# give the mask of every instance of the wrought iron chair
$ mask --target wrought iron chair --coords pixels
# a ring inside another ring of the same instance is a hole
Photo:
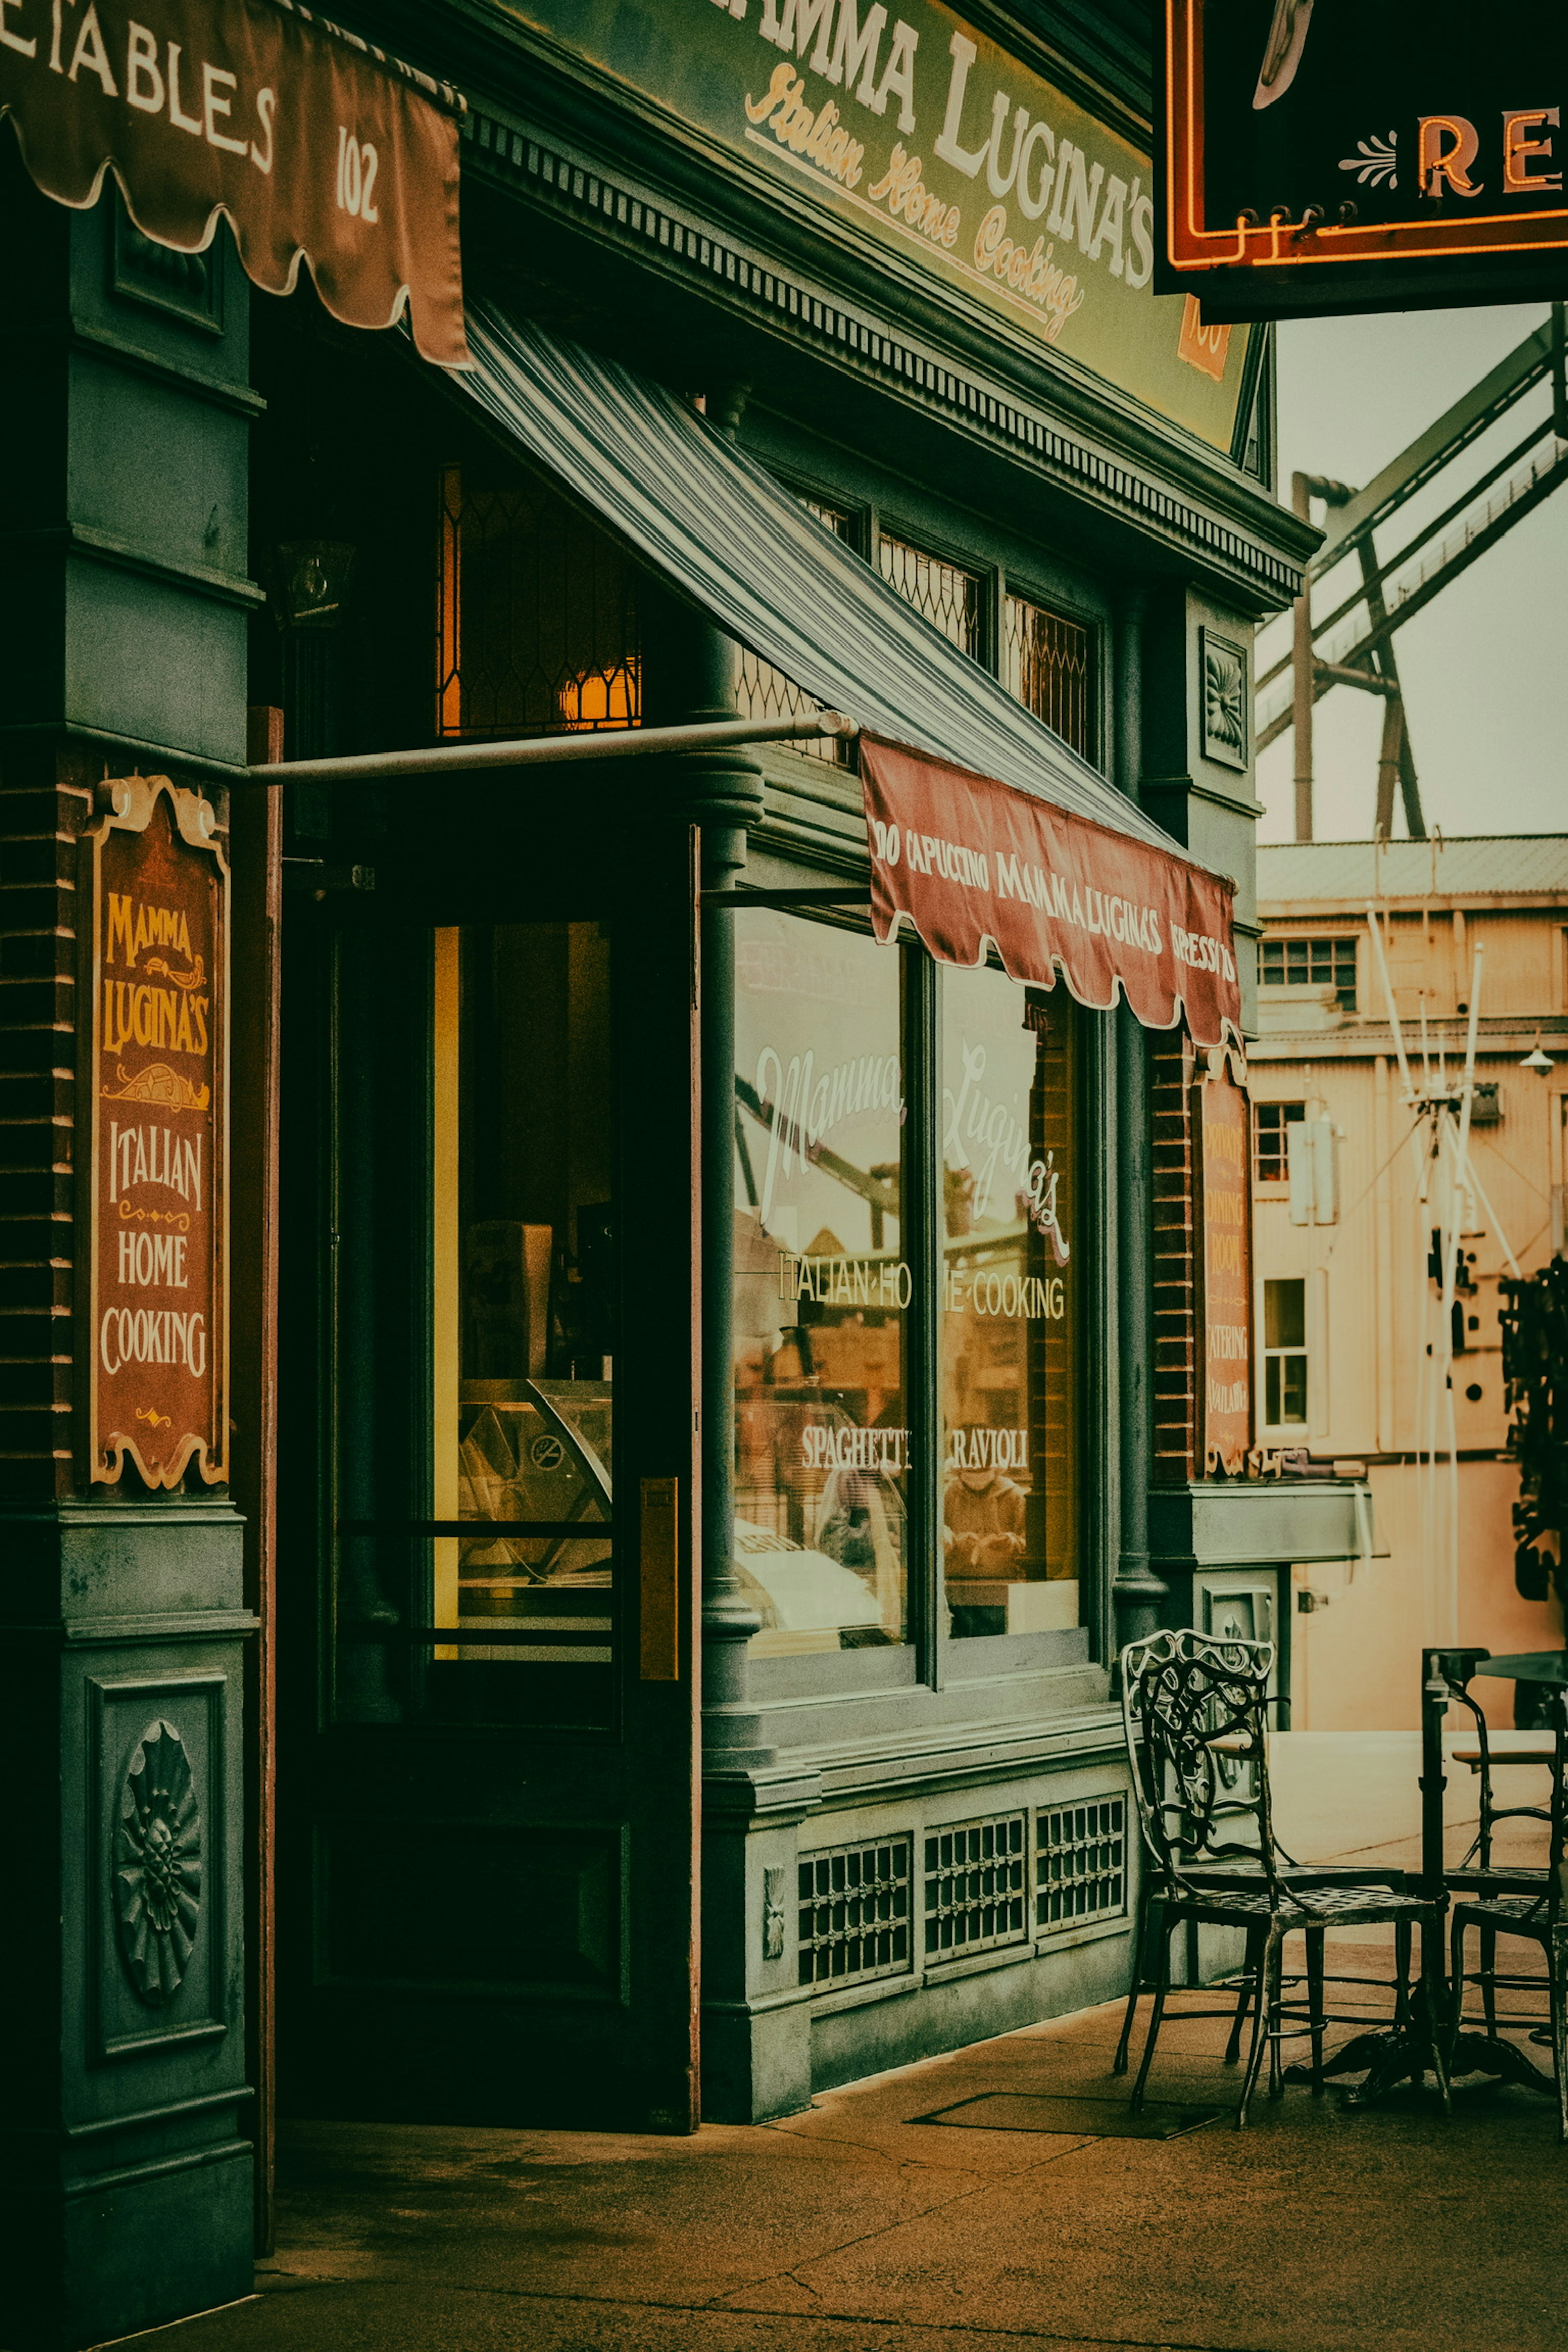
[[[1226,2057],[1234,2062],[1248,2007],[1253,2025],[1236,2124],[1245,2126],[1266,2042],[1269,2050],[1271,2095],[1283,2089],[1281,2043],[1288,2038],[1310,2035],[1312,2088],[1322,2089],[1323,2032],[1330,2022],[1366,2023],[1365,2018],[1329,2018],[1323,2008],[1323,1940],[1328,1927],[1394,1925],[1397,1934],[1398,2017],[1407,2017],[1409,1930],[1420,1926],[1426,2021],[1443,2016],[1439,1905],[1377,1882],[1297,1864],[1282,1853],[1273,1836],[1268,1773],[1266,1705],[1273,1644],[1214,1639],[1183,1629],[1160,1633],[1125,1647],[1121,1656],[1123,1720],[1147,1862],[1138,1942],[1145,1948],[1153,1910],[1160,1911],[1151,2025],[1131,2101],[1135,2112],[1142,2102],[1169,1992],[1171,1932],[1184,1922],[1241,1929],[1247,1937],[1245,1972]],[[1308,1934],[1307,2005],[1284,2001],[1282,1964],[1284,1937],[1298,1929]],[[1135,1953],[1133,1984],[1116,2071],[1122,2071],[1147,1952]],[[1447,2111],[1449,2098],[1444,2052],[1428,2024],[1426,2047]]]
[[[1549,1807],[1498,1804],[1492,1778],[1498,1761],[1514,1767],[1552,1762],[1552,1734],[1549,1729],[1527,1752],[1507,1751],[1494,1758],[1486,1717],[1458,1668],[1446,1672],[1449,1702],[1466,1709],[1474,1721],[1476,1747],[1457,1749],[1454,1761],[1466,1764],[1479,1777],[1479,1816],[1477,1834],[1460,1864],[1445,1870],[1445,1882],[1451,1895],[1493,1896],[1536,1894],[1549,1875],[1544,1866],[1513,1864],[1499,1868],[1494,1859],[1494,1841],[1499,1824],[1511,1821],[1532,1820],[1550,1824],[1552,1815]],[[1465,1983],[1479,1987],[1486,2031],[1495,2037],[1499,2022],[1496,2003],[1497,1990],[1535,1990],[1539,1979],[1498,1976],[1496,1962],[1497,1927],[1479,1926],[1479,1968],[1467,1977],[1453,1975],[1457,2028],[1461,2022]],[[1465,1668],[1486,1653],[1459,1653],[1459,1664]]]
[[[1499,1808],[1491,1799],[1489,1748],[1484,1719],[1466,1692],[1455,1692],[1477,1717],[1483,1781],[1480,1832],[1472,1852],[1480,1868],[1463,1867],[1448,1874],[1448,1885],[1459,1892],[1450,1919],[1454,2035],[1466,2024],[1462,2008],[1468,1983],[1480,1987],[1487,2032],[1495,2037],[1499,2023],[1528,2026],[1539,2040],[1540,2015],[1497,2017],[1497,1990],[1536,1990],[1540,1979],[1497,1973],[1496,1943],[1500,1936],[1539,1943],[1547,1961],[1548,2021],[1560,2114],[1560,2141],[1568,2145],[1568,1897],[1563,1885],[1568,1851],[1568,1689],[1557,1686],[1549,1696],[1552,1748],[1550,1806]],[[1545,1869],[1491,1867],[1491,1834],[1499,1821],[1521,1818],[1541,1819],[1549,1824],[1549,1855]],[[1467,1974],[1464,1965],[1466,1934],[1473,1927],[1481,1937],[1481,1968]]]

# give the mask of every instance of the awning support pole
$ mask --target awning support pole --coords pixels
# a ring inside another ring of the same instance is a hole
[[[735,719],[537,737],[493,742],[468,742],[394,751],[280,762],[249,768],[247,781],[267,787],[287,782],[358,783],[530,766],[718,750],[753,743],[850,738],[859,731],[854,722],[834,711],[789,719]]]

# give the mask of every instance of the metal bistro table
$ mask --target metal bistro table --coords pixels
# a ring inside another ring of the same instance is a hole
[[[1475,1675],[1559,1686],[1568,1684],[1568,1650],[1494,1656],[1481,1647],[1432,1647],[1422,1652],[1421,1870],[1422,1892],[1447,1909],[1444,1797],[1447,1782],[1442,1737],[1447,1709]],[[1323,2066],[1325,2074],[1365,2074],[1364,2081],[1343,2094],[1346,2107],[1365,2106],[1428,2069],[1420,2010],[1426,1996],[1419,1982],[1413,1994],[1411,2021],[1356,2035]],[[1514,2042],[1498,2035],[1460,2031],[1451,2045],[1448,2063],[1450,2081],[1479,2074],[1556,2097],[1555,2080],[1537,2067]],[[1437,1963],[1447,2007],[1454,2002],[1444,1955]],[[1291,2068],[1287,2079],[1307,2079],[1310,2070]]]

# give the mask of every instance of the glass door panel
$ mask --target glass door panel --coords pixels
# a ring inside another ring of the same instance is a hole
[[[502,1722],[586,1724],[611,1720],[616,1627],[612,1482],[614,1255],[608,942],[597,923],[559,922],[442,928],[415,935],[348,934],[340,944],[336,1228],[339,1241],[337,1687],[339,1716],[382,1721],[425,1714]],[[348,1015],[374,1003],[379,1028],[371,1045]]]

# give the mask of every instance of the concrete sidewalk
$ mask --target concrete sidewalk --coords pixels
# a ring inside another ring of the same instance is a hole
[[[808,2111],[763,2127],[707,2127],[691,2140],[531,2131],[311,2126],[288,2135],[279,2246],[249,2303],[132,2340],[153,2352],[992,2352],[1035,2342],[1065,2352],[1560,2352],[1568,2329],[1568,2150],[1558,2151],[1554,2105],[1521,2090],[1464,2092],[1447,2123],[1430,2095],[1401,2094],[1381,2109],[1352,2115],[1300,2088],[1255,2102],[1253,2128],[1238,2134],[1226,2116],[1163,2140],[1099,2137],[1124,2113],[1125,2084],[1108,2074],[1121,2014],[1105,2007],[818,2097]],[[1166,2025],[1152,2091],[1163,2101],[1234,2104],[1237,2076],[1219,2063],[1223,2024]],[[1385,1951],[1337,1945],[1331,1965],[1385,1968]],[[1035,2107],[1039,2098],[1116,2101],[1115,2106]]]

